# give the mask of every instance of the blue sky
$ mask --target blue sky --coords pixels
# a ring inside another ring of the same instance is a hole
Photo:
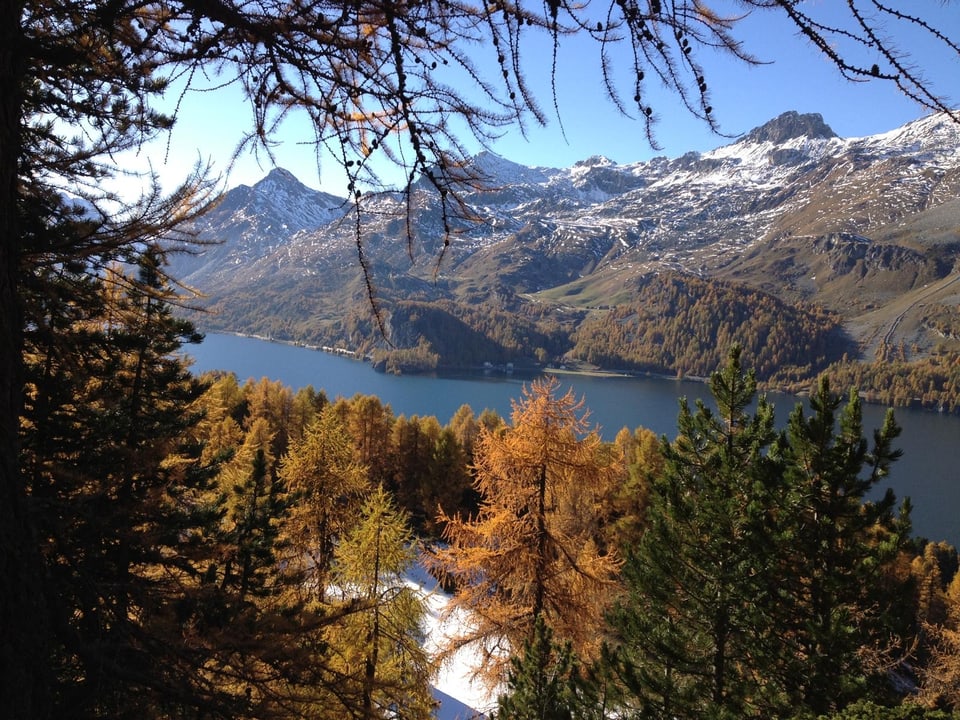
[[[728,59],[703,59],[715,116],[724,134],[742,134],[785,111],[818,112],[841,137],[863,136],[887,131],[926,114],[925,110],[886,82],[855,83],[844,80],[827,60],[778,15],[762,12],[744,22],[737,32],[749,53],[771,64],[749,67]],[[527,165],[563,167],[594,155],[604,155],[619,163],[637,162],[659,155],[674,157],[691,150],[704,151],[732,142],[730,138],[714,135],[704,123],[692,117],[671,97],[649,82],[648,93],[659,121],[655,132],[662,149],[653,151],[647,143],[641,122],[620,116],[601,90],[596,44],[576,43],[562,45],[558,65],[558,102],[565,134],[554,117],[545,129],[530,125],[525,139],[517,129],[509,132],[492,147],[500,155]],[[187,95],[168,146],[155,145],[131,164],[150,162],[167,184],[173,182],[197,159],[212,161],[215,171],[225,173],[242,132],[250,123],[250,113],[236,94],[230,90]],[[275,149],[277,165],[292,171],[304,184],[339,195],[346,195],[345,181],[333,162],[321,162],[320,175],[309,142],[311,129],[301,119],[288,121],[283,128],[283,142]],[[960,105],[960,60],[931,50],[931,43],[897,35],[893,41],[910,55],[939,92]],[[544,110],[552,106],[548,73],[550,63],[549,46],[546,42],[526,54],[527,75]],[[908,6],[935,20],[941,32],[960,39],[960,3],[931,0],[913,0]],[[242,154],[223,181],[225,187],[255,183],[274,166],[268,158]],[[835,0],[805,0],[810,9],[830,12],[846,4]]]

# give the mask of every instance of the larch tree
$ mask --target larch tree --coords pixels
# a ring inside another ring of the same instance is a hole
[[[930,558],[925,554],[916,556],[911,563],[911,573],[916,584],[916,619],[921,625],[928,624],[940,624],[945,620],[947,609],[944,585],[939,566],[936,562],[930,562]]]
[[[471,479],[467,470],[468,461],[453,430],[441,428],[435,417],[405,417],[401,415],[394,421],[391,442],[394,471],[388,489],[402,508],[409,514],[415,531],[438,537],[440,530],[436,520],[438,509],[451,513],[458,512],[470,498]]]
[[[182,246],[170,231],[207,207],[212,187],[198,171],[167,197],[150,178],[143,197],[131,200],[111,194],[105,181],[125,175],[114,163],[119,152],[136,149],[173,126],[175,118],[154,109],[174,81],[184,87],[239,86],[251,109],[250,130],[237,152],[252,146],[270,155],[270,144],[286,116],[300,109],[310,119],[317,155],[327,152],[347,174],[357,231],[358,260],[374,303],[361,225],[365,191],[379,189],[378,164],[383,159],[402,168],[402,190],[409,199],[422,181],[440,196],[443,243],[450,241],[463,208],[458,191],[478,181],[463,168],[471,138],[482,144],[504,129],[547,120],[524,73],[543,57],[523,52],[533,34],[546,33],[553,42],[552,68],[567,36],[587,36],[597,43],[600,76],[617,109],[637,115],[651,140],[655,114],[647,89],[650,83],[664,83],[690,112],[715,128],[708,64],[718,51],[748,63],[753,59],[736,34],[744,12],[720,13],[700,0],[608,0],[600,6],[551,0],[539,3],[361,0],[355,3],[264,0],[241,3],[218,0],[83,2],[79,1],[14,0],[0,4],[0,340],[0,581],[7,590],[0,597],[0,625],[12,631],[0,648],[0,714],[13,718],[47,716],[54,681],[48,668],[53,636],[50,602],[39,580],[41,506],[31,497],[23,470],[20,437],[25,388],[24,335],[38,323],[29,295],[55,300],[50,271],[96,278],[113,259],[135,264],[151,238]],[[927,107],[950,112],[951,106],[922,77],[891,37],[901,27],[960,56],[956,39],[923,19],[916,9],[852,0],[838,16],[789,0],[741,0],[743,11],[783,14],[848,78],[888,82]],[[624,84],[615,83],[610,48],[618,43],[627,49]],[[64,192],[82,197],[90,210],[80,219],[64,199]]]
[[[465,509],[469,510],[476,507],[467,455],[452,429],[448,427],[442,430],[434,445],[431,460],[432,471],[426,483],[421,489],[421,506],[428,510],[424,530],[430,536],[439,537],[443,529],[437,522],[437,509],[449,515]]]
[[[943,617],[924,621],[924,629],[929,650],[929,655],[922,664],[919,671],[920,686],[916,701],[926,707],[948,708],[954,712],[960,705],[960,575],[955,575],[943,595]]]
[[[294,443],[281,463],[280,475],[292,500],[289,516],[284,523],[284,532],[288,545],[284,560],[289,573],[298,577],[297,585],[316,602],[325,601],[331,566],[336,546],[355,523],[364,499],[373,487],[368,480],[366,467],[356,459],[352,440],[333,406],[327,404],[307,429],[301,441]]]
[[[322,390],[318,391],[310,384],[299,389],[294,396],[292,410],[290,437],[290,442],[297,442],[302,438],[310,424],[317,418],[319,414],[329,403],[326,393]]]
[[[612,516],[608,531],[613,546],[621,548],[634,545],[642,535],[646,524],[646,511],[653,479],[663,471],[664,461],[660,439],[652,430],[640,428],[631,433],[627,428],[622,428],[615,438],[615,444],[624,455],[625,463],[625,478],[612,499]]]
[[[394,471],[386,487],[393,495],[398,503],[410,516],[415,529],[422,532],[425,527],[426,517],[436,515],[436,502],[424,503],[427,498],[424,491],[432,484],[434,449],[441,430],[435,417],[400,416],[395,419],[392,430],[391,440],[394,462]]]
[[[423,622],[426,612],[425,599],[404,577],[417,559],[418,549],[407,514],[396,506],[389,494],[380,486],[367,497],[355,522],[337,546],[331,576],[338,598],[358,608],[330,627],[326,635],[345,680],[359,688],[360,708],[348,708],[363,718],[409,718],[413,720],[430,720],[434,705],[429,683],[432,669],[423,645]]]
[[[358,394],[348,400],[341,398],[334,403],[333,407],[340,417],[354,443],[357,460],[367,468],[369,480],[375,486],[381,484],[390,485],[392,466],[392,428],[395,420],[392,409],[389,405],[385,405],[375,396]]]
[[[450,611],[465,611],[470,618],[461,637],[453,638],[451,649],[473,643],[482,659],[481,672],[493,683],[504,680],[510,655],[521,652],[525,642],[532,639],[537,620],[544,622],[556,636],[570,641],[575,652],[586,659],[596,656],[604,611],[612,595],[619,566],[616,554],[605,547],[600,536],[606,502],[622,472],[621,457],[588,428],[572,390],[558,396],[559,382],[554,379],[533,381],[513,408],[512,425],[499,432],[482,428],[475,447],[475,487],[482,501],[476,517],[443,517],[445,545],[435,549],[430,561],[433,568],[457,587]]]
[[[244,433],[240,423],[242,419],[240,410],[245,404],[235,375],[227,374],[220,377],[208,376],[209,386],[197,403],[197,411],[201,418],[194,429],[194,439],[203,446],[202,457],[206,462],[219,458],[228,459],[242,442]]]
[[[456,411],[447,427],[451,430],[457,442],[463,449],[468,459],[472,460],[474,444],[479,432],[479,422],[471,406],[463,403]]]
[[[274,459],[279,459],[287,452],[293,415],[294,395],[292,390],[280,381],[264,377],[257,381],[249,380],[243,389],[246,400],[246,421],[248,426],[252,426],[257,420],[263,420],[272,433],[272,437],[268,451]]]

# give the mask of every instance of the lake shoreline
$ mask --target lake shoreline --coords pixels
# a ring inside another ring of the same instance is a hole
[[[430,370],[395,373],[399,376],[445,377],[454,378],[464,374],[503,375],[537,375],[544,374],[601,379],[608,378],[648,379],[681,383],[686,382],[708,384],[709,377],[652,372],[607,369],[583,362],[575,361],[559,367],[531,363],[465,366],[439,366]],[[219,335],[253,339],[258,341],[305,349],[368,364],[374,373],[391,374],[374,367],[371,355],[363,356],[349,349],[308,344],[301,341],[286,340],[254,334],[222,330],[201,331],[206,335]],[[882,408],[893,408],[895,412],[904,410],[917,411],[934,415],[956,416],[957,415],[921,405],[893,405],[873,399],[870,393],[858,389],[859,397],[864,404]],[[758,383],[758,393],[771,393],[801,399],[809,397],[809,390],[796,391],[784,388],[770,387]]]
[[[401,373],[408,375],[429,375],[433,373],[440,375],[454,375],[465,372],[494,372],[507,373],[511,372],[568,375],[588,377],[635,378],[648,378],[681,382],[685,381],[706,383],[708,378],[692,375],[679,375],[649,371],[635,371],[606,369],[584,363],[575,362],[559,367],[547,365],[520,363],[508,370],[504,364],[493,365],[489,364],[465,366],[442,365],[428,371]],[[347,349],[309,344],[301,341],[285,340],[256,334],[222,330],[202,330],[204,335],[219,335],[253,339],[265,342],[330,354],[363,363],[370,363],[372,359],[371,355],[362,356],[358,353]],[[371,365],[371,371],[382,372],[377,370]]]

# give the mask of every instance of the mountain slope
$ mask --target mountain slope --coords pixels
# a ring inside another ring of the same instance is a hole
[[[237,271],[283,250],[297,234],[326,226],[343,215],[346,206],[344,199],[304,187],[288,170],[275,169],[253,186],[240,185],[228,191],[214,209],[199,220],[192,228],[201,241],[216,243],[197,257],[175,255],[171,264],[175,275],[190,282],[230,284],[237,276]]]
[[[363,198],[361,238],[387,335],[408,346],[419,332],[430,342],[430,324],[421,321],[411,333],[409,308],[391,322],[396,302],[451,303],[444,312],[498,344],[497,334],[515,331],[478,328],[467,309],[485,308],[522,315],[550,337],[574,330],[587,317],[638,298],[643,276],[667,272],[737,283],[761,290],[787,304],[816,303],[840,315],[851,338],[869,355],[879,342],[909,341],[922,354],[945,341],[913,316],[929,301],[949,309],[959,304],[951,278],[960,246],[960,128],[946,117],[930,116],[874,137],[838,138],[820,115],[790,112],[751,131],[736,142],[711,151],[624,165],[596,156],[568,168],[528,168],[486,152],[474,158],[475,171],[486,178],[485,188],[464,193],[463,199],[481,222],[460,224],[438,267],[443,236],[440,198],[425,185],[416,187],[408,204],[399,196],[384,193]],[[357,262],[354,218],[344,200],[306,189],[288,172],[276,170],[252,188],[234,188],[196,230],[202,240],[223,242],[196,258],[180,258],[173,272],[209,295],[209,306],[220,314],[200,320],[204,326],[329,343],[332,339],[366,350],[385,343],[372,320],[366,280]],[[553,339],[540,352],[555,355]]]

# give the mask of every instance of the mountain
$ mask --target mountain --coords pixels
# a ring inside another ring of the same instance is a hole
[[[175,275],[207,280],[229,284],[237,267],[253,263],[280,251],[300,233],[315,231],[342,216],[346,200],[307,188],[288,171],[277,168],[253,186],[241,185],[228,191],[214,209],[199,220],[192,228],[201,241],[215,243],[194,257],[175,256],[172,263]]]
[[[458,338],[467,331],[490,340],[482,352],[518,357],[535,333],[539,357],[557,357],[574,347],[576,330],[584,321],[650,293],[649,277],[667,274],[764,292],[786,308],[814,306],[837,316],[848,339],[841,350],[869,357],[881,344],[904,343],[927,355],[948,340],[925,319],[924,307],[956,308],[954,269],[960,247],[960,125],[945,115],[932,115],[882,134],[860,138],[839,138],[819,114],[787,112],[716,150],[622,165],[598,156],[565,168],[526,167],[485,151],[472,160],[473,170],[485,179],[483,188],[464,191],[463,200],[480,222],[456,222],[449,247],[443,250],[442,198],[425,185],[415,187],[409,207],[399,194],[369,195],[361,203],[363,252],[389,340],[397,347],[416,346],[422,336],[435,349],[442,341],[440,329]],[[276,169],[254,187],[237,187],[195,228],[201,240],[221,243],[194,257],[179,257],[173,273],[207,294],[214,313],[201,319],[202,326],[364,349],[385,344],[371,316],[367,283],[357,258],[355,215],[347,201],[307,189],[288,172]],[[519,319],[508,330],[499,312]],[[441,352],[441,362],[467,362]],[[703,287],[696,292],[706,299],[716,294]]]

